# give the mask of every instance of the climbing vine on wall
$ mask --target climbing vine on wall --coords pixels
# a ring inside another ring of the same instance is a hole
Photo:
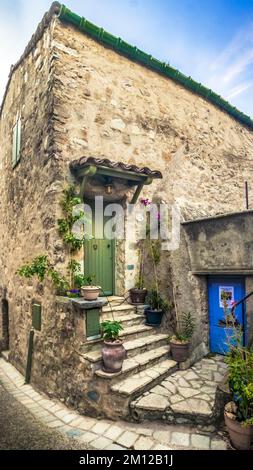
[[[17,274],[23,277],[28,278],[37,277],[41,283],[46,278],[50,280],[59,293],[65,293],[72,289],[78,289],[84,285],[90,284],[92,280],[91,276],[86,276],[81,273],[80,263],[72,257],[83,247],[85,240],[84,223],[88,222],[82,209],[77,205],[81,204],[81,200],[76,194],[74,186],[69,186],[63,190],[63,195],[60,204],[63,213],[63,217],[57,221],[58,229],[60,235],[69,252],[70,259],[67,266],[67,276],[64,276],[56,270],[45,254],[35,257],[30,263],[26,263],[17,270]],[[80,221],[81,229],[77,236],[73,231],[73,225]]]
[[[26,263],[17,270],[17,274],[22,277],[28,278],[37,277],[40,282],[42,282],[47,278],[51,280],[54,286],[57,290],[61,292],[69,289],[69,284],[65,277],[64,277],[57,271],[56,271],[46,255],[41,255],[34,258],[30,263]]]
[[[77,208],[75,211],[75,207],[82,203],[80,198],[76,196],[74,186],[69,186],[68,188],[64,189],[62,198],[60,204],[64,217],[58,220],[58,230],[64,242],[67,246],[70,252],[70,253],[74,254],[83,247],[85,239],[84,230],[82,236],[77,236],[73,233],[73,229],[74,225],[78,221],[84,224],[85,220],[85,215],[82,209]]]

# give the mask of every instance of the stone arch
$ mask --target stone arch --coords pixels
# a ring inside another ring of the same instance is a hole
[[[2,330],[1,349],[4,350],[8,350],[9,348],[9,304],[7,300],[6,299],[2,299],[1,305],[2,321]]]

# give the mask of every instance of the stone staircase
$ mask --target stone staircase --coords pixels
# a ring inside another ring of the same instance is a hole
[[[225,378],[227,369],[223,356],[216,355],[211,358],[205,358],[194,364],[189,370],[179,370],[142,395],[131,401],[131,415],[136,421],[151,420],[161,420],[165,422],[176,424],[192,424],[204,426],[212,425],[218,423],[222,416],[225,402],[229,396],[222,391],[221,386]]]
[[[177,363],[170,358],[168,340],[168,334],[164,334],[158,329],[144,324],[145,317],[142,310],[125,302],[123,298],[114,297],[109,299],[110,301],[109,306],[103,307],[101,321],[114,319],[122,322],[124,328],[120,335],[124,342],[124,346],[127,352],[127,357],[124,361],[122,371],[117,374],[111,374],[105,373],[102,369],[102,357],[101,353],[102,341],[101,339],[85,343],[84,348],[83,358],[90,363],[90,367],[92,371],[92,379],[90,385],[89,393],[99,397],[99,406],[97,408],[102,414],[114,419],[119,418],[131,419],[130,412],[130,406],[131,402],[164,380],[178,368]]]

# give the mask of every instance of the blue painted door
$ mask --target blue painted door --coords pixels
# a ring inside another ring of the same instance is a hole
[[[233,301],[237,302],[245,296],[245,292],[244,279],[239,277],[220,277],[210,277],[208,283],[209,311],[210,333],[210,348],[211,352],[222,354],[226,354],[229,349],[229,344],[232,340],[233,334],[232,324],[228,320],[230,319],[225,315],[230,313]],[[242,344],[244,341],[244,315],[243,304],[240,304],[235,310],[235,322],[237,326],[242,328],[243,332],[242,339]],[[226,312],[224,309],[224,298],[227,304]]]

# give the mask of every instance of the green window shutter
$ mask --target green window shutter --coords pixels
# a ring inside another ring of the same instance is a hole
[[[13,129],[12,142],[12,166],[14,167],[16,164],[17,146],[17,125],[16,123]]]
[[[98,308],[94,308],[92,309],[86,310],[86,335],[87,339],[95,339],[100,337],[101,336],[100,331],[100,309]]]
[[[20,159],[21,149],[21,119],[19,118],[17,122],[17,138],[16,155],[16,161],[17,163]]]

